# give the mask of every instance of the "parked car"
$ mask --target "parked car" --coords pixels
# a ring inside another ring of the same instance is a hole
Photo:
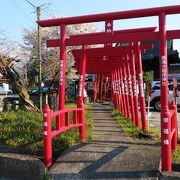
[[[158,82],[152,86],[152,92],[150,100],[150,106],[154,108],[156,111],[160,111],[161,107],[160,98],[160,83]],[[168,98],[170,103],[173,99],[174,101],[173,90],[173,84],[171,83],[168,85],[169,89],[169,96]],[[179,89],[178,95],[179,95],[176,100],[177,100],[177,105],[180,106],[180,84],[178,84],[178,91]]]
[[[5,89],[5,88],[0,86],[0,94],[2,95],[4,95],[9,94],[7,95],[12,94],[13,94],[13,91],[10,89]]]
[[[41,88],[41,93],[43,94],[47,94],[52,92],[56,92],[57,93],[58,92],[58,88],[54,88],[53,86],[53,88],[49,88],[49,87],[44,86],[42,87]],[[30,95],[36,95],[40,94],[40,90],[38,86],[37,88],[36,88],[30,92]]]

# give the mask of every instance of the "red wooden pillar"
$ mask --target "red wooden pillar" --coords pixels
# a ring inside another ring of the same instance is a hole
[[[112,82],[113,96],[113,100],[115,108],[116,108],[116,104],[115,91],[115,76],[113,71],[112,76]]]
[[[61,31],[60,46],[60,74],[59,91],[59,110],[60,110],[64,109],[65,99],[65,93],[66,79],[65,75],[66,71],[66,46],[65,42],[66,38],[66,26],[63,24],[61,24],[60,29],[61,27]]]
[[[119,110],[122,114],[122,98],[121,85],[120,77],[119,68],[117,69],[118,81],[117,79],[118,85],[118,90],[119,98],[118,96],[119,100]]]
[[[170,107],[172,108],[170,109],[174,111],[173,115],[171,119],[171,132],[173,133],[171,142],[172,150],[174,150],[174,152],[177,148],[178,134],[178,129],[177,116],[178,118],[177,110],[177,106],[175,102],[173,101],[172,100]]]
[[[105,74],[103,84],[103,99],[106,100],[106,96],[107,90],[106,91],[107,87],[107,76]]]
[[[147,132],[147,128],[146,113],[146,107],[145,103],[144,88],[143,77],[142,66],[142,62],[141,53],[140,44],[138,41],[137,46],[137,68],[139,85],[139,89],[140,103],[141,112],[142,126],[142,130],[145,132]]]
[[[108,98],[108,90],[109,82],[109,78],[110,77],[106,76],[105,89],[105,99],[107,102]]]
[[[118,77],[117,70],[115,70],[115,76],[116,80],[115,80],[116,94],[116,103],[117,105],[116,104],[117,107],[115,108],[119,109],[119,100],[118,87]]]
[[[168,70],[167,51],[167,44],[166,25],[166,17],[165,13],[161,13],[159,16],[159,23],[160,47],[159,61],[160,63],[160,70],[161,90],[161,136],[161,153],[162,167],[162,171],[166,171],[170,172],[172,171],[172,167],[171,148],[171,126],[170,115],[168,105]]]
[[[114,103],[116,110],[118,105],[117,98],[117,85],[116,81],[117,83],[116,75],[116,71],[114,71]]]
[[[126,110],[126,117],[129,118],[130,118],[129,105],[128,90],[128,85],[127,78],[126,67],[127,65],[125,59],[123,59],[123,67],[124,81],[125,96]]]
[[[100,76],[101,75],[97,74],[97,89],[96,100],[99,101],[99,97],[100,91],[99,92],[100,80]]]
[[[120,80],[118,69],[116,69],[117,79],[117,91],[118,105],[118,110],[120,111],[121,104],[120,91],[120,87],[119,78]]]
[[[109,99],[111,103],[112,100],[112,74],[110,72],[109,78],[110,76],[109,85]]]
[[[106,77],[103,73],[102,84],[102,101],[104,99],[105,87],[105,79]]]
[[[105,21],[105,30],[106,34],[113,34],[113,20],[107,20],[109,21]],[[112,47],[112,43],[106,43],[108,44],[104,44],[104,47]],[[113,93],[111,93],[111,96],[114,96],[113,95]],[[105,97],[107,95],[105,92]],[[110,97],[110,99],[111,98],[113,97]],[[107,58],[107,57],[106,56],[106,58]]]
[[[60,110],[64,109],[65,99],[66,94],[65,90],[66,84],[66,73],[65,75],[66,71],[66,42],[65,44],[66,36],[66,26],[63,24],[61,24],[60,29],[61,33],[60,44],[60,69],[59,86],[59,110]],[[60,117],[56,118],[56,128],[59,129],[64,126],[64,117],[61,115]]]
[[[125,115],[126,117],[127,111],[125,97],[124,84],[123,77],[124,79],[123,74],[122,68],[123,69],[122,65],[121,64],[120,70],[119,68],[120,72],[121,85],[122,89],[121,87],[122,97],[123,111],[123,115]]]
[[[98,84],[97,86],[98,79],[98,75],[96,73],[95,78],[94,85],[94,89],[93,102],[94,104],[96,101],[97,94],[97,90]]]
[[[112,90],[111,95],[112,93],[111,97],[112,95],[112,100],[114,103],[114,83],[113,72],[111,72],[111,81],[112,79],[111,83],[112,85],[111,86]]]
[[[139,115],[138,104],[138,97],[137,93],[136,78],[135,64],[134,55],[132,51],[131,53],[130,59],[131,65],[131,70],[132,78],[133,94],[134,112],[135,122],[135,123],[137,127],[140,127]]]
[[[130,110],[131,114],[131,119],[134,120],[134,110],[133,97],[132,84],[132,80],[130,72],[130,62],[129,55],[127,55],[127,60],[126,58],[127,64],[127,73],[129,85],[128,83],[129,94],[129,98],[130,106],[131,110],[130,108],[131,112]]]
[[[122,83],[123,83],[121,79],[120,67],[119,69],[118,67],[119,80],[120,94],[120,109],[122,114],[124,114],[124,107],[123,102],[124,104],[123,100],[123,96],[124,92],[122,87]]]
[[[44,143],[44,162],[46,166],[46,167],[50,167],[52,164],[52,127],[51,122],[52,124],[51,119],[51,109],[50,109],[48,104],[46,104],[43,110],[43,121],[44,137],[43,139]]]
[[[106,97],[109,102],[111,99],[110,85],[111,79],[110,80],[110,75],[108,75],[107,89],[107,97]]]
[[[118,108],[118,100],[117,87],[117,78],[116,69],[114,72],[114,91],[115,97],[114,95],[115,99],[115,106],[117,110]]]
[[[101,73],[100,77],[100,81],[99,90],[99,100],[102,101],[102,97],[103,91],[102,86],[103,88],[103,75]]]
[[[86,138],[85,125],[85,108],[83,98],[84,100],[84,89],[85,85],[86,71],[86,62],[87,58],[86,57],[85,50],[86,46],[83,46],[82,49],[81,66],[80,78],[79,82],[79,86],[78,101],[77,107],[82,108],[82,110],[80,116],[80,124],[82,124],[79,129],[81,137],[81,141],[84,142],[85,142]]]

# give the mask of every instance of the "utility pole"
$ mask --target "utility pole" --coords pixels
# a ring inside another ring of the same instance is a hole
[[[42,55],[41,46],[42,42],[41,35],[41,28],[38,24],[37,26],[37,42],[38,46],[37,47],[37,51],[38,55],[37,58],[39,62],[39,108],[41,112],[42,110],[42,90],[41,86],[42,82]],[[46,5],[50,3],[43,4],[39,6],[36,6],[29,1],[30,0],[24,0],[28,3],[34,8],[36,13],[37,19],[38,22],[40,20],[41,12],[41,7]]]
[[[41,87],[42,79],[42,72],[41,68],[42,69],[41,67],[42,63],[41,65],[42,61],[41,48],[41,28],[38,24],[37,30],[38,44],[38,49],[37,47],[38,52],[39,68],[39,107],[41,112],[42,110],[42,91]],[[40,19],[41,12],[41,8],[42,7],[38,6],[36,8],[37,17],[37,21],[41,20]]]

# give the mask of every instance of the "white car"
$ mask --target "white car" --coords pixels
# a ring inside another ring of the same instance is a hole
[[[152,92],[150,100],[150,105],[152,108],[153,106],[155,110],[160,111],[161,107],[160,98],[160,83],[156,83],[152,88]],[[173,91],[173,85],[172,83],[168,85],[169,89],[169,98],[168,96],[169,102],[170,102],[174,100]],[[176,99],[178,107],[180,104],[180,84],[178,84],[178,90],[179,90],[177,99]]]
[[[2,95],[4,95],[9,94],[7,95],[12,94],[13,94],[13,91],[10,89],[5,89],[5,88],[0,86],[0,94]]]

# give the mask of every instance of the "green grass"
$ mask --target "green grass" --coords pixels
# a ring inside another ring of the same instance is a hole
[[[174,163],[180,163],[180,145],[178,145],[177,150],[178,151],[173,151],[172,154],[172,159]]]
[[[136,127],[132,121],[126,118],[121,115],[120,114],[118,110],[114,109],[112,112],[113,117],[114,117],[122,129],[126,135],[133,137],[138,137],[139,133],[141,130],[137,128]]]
[[[156,139],[160,141],[161,137],[160,130],[156,129],[158,128],[150,127],[149,129],[149,133],[155,134],[156,138]]]
[[[7,145],[13,147],[21,147],[25,148],[29,150],[42,150],[43,148],[43,130],[42,115],[41,113],[19,110],[15,111],[11,111],[3,112],[0,115],[0,144],[5,145]],[[79,134],[79,130],[77,129],[72,129],[66,132],[65,132],[58,136],[53,139],[53,151],[61,151],[67,148],[76,143],[80,142]],[[93,126],[92,115],[91,105],[86,106],[86,125],[87,137],[87,141],[90,141],[92,137],[92,130]],[[76,106],[72,103],[66,105],[66,107],[74,107]],[[52,123],[55,124],[55,122]]]
[[[121,115],[120,115],[119,111],[114,109],[112,112],[112,114],[117,121],[124,132],[125,134],[131,137],[138,137],[139,132],[141,132],[141,130],[135,127],[135,125],[130,120],[126,118]],[[180,164],[180,146],[179,144],[176,151],[172,151],[172,159],[173,163],[175,163]],[[156,135],[156,140],[160,141],[161,137],[160,132],[158,129],[154,128],[150,128],[149,131],[149,133],[152,133]]]
[[[142,131],[141,129],[137,128],[134,124],[130,119],[126,118],[120,114],[118,110],[114,109],[112,112],[112,114],[117,121],[124,132],[126,134],[131,137],[138,137],[140,132]],[[156,135],[156,139],[159,140],[160,140],[160,131],[158,129],[154,128],[150,128],[149,131],[149,133],[155,134]]]
[[[86,109],[85,113],[86,119],[86,129],[87,141],[91,141],[92,140],[92,136],[93,126],[94,128],[93,123],[92,109],[92,105],[90,104],[86,105],[85,104],[85,109]],[[72,108],[76,107],[76,104],[72,103],[68,103],[64,106],[67,108]],[[78,132],[79,134],[79,131]]]

